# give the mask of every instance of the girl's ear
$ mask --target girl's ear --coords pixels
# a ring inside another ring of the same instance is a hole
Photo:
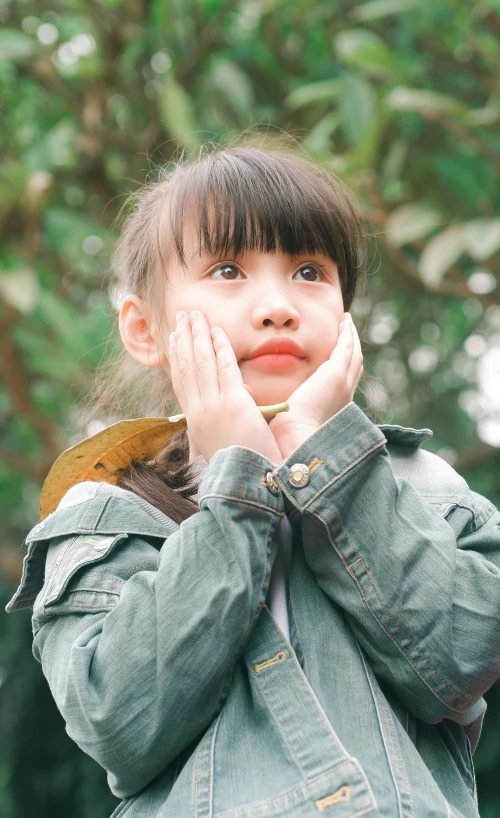
[[[165,354],[160,352],[157,342],[150,329],[151,319],[150,312],[138,296],[132,295],[126,297],[121,306],[119,316],[119,329],[123,344],[131,356],[138,362],[145,366],[153,368],[162,364],[166,358]]]

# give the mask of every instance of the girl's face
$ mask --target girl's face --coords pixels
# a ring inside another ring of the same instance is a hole
[[[175,263],[169,266],[164,308],[168,334],[175,329],[177,311],[199,310],[204,314],[210,327],[218,326],[224,330],[232,344],[245,384],[251,387],[251,394],[258,406],[283,402],[329,358],[336,344],[344,309],[337,265],[328,257],[307,253],[293,258],[281,253],[248,252],[237,257],[217,258],[193,252],[188,234],[185,245],[187,270]],[[285,338],[298,344],[297,355],[283,355],[279,358],[264,355],[252,357],[263,343]],[[161,364],[170,376],[169,361],[165,357]]]

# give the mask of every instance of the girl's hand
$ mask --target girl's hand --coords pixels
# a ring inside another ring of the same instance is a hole
[[[269,426],[279,447],[284,460],[316,430],[352,400],[363,371],[361,346],[359,338],[350,313],[344,313],[344,319],[340,324],[338,340],[328,360],[322,364],[318,368],[288,399],[290,411],[281,415],[277,415],[270,421]]]
[[[172,382],[175,393],[186,419],[190,441],[208,462],[216,451],[234,445],[247,447],[263,455],[276,464],[282,461],[279,449],[268,424],[245,387],[231,343],[221,328],[210,329],[203,313],[194,311],[189,314],[180,311],[175,332],[171,334],[169,354]]]

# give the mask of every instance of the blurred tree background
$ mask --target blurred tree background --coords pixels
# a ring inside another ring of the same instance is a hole
[[[367,371],[374,376],[366,395],[367,407],[380,407],[384,421],[434,429],[434,437],[425,446],[450,462],[475,489],[500,506],[500,183],[500,8],[497,0],[373,0],[361,3],[333,0],[0,0],[0,233],[0,372],[0,504],[3,522],[0,543],[0,595],[3,609],[20,579],[24,537],[37,520],[41,481],[60,452],[97,428],[79,429],[81,399],[91,390],[93,371],[103,355],[113,316],[104,285],[115,235],[111,224],[126,194],[182,149],[190,153],[206,141],[223,142],[246,127],[291,131],[309,154],[339,174],[356,193],[376,237],[367,292],[351,310],[362,335]],[[118,802],[108,791],[104,773],[69,740],[39,667],[31,655],[30,611],[0,618],[0,818],[106,818]],[[489,709],[475,760],[482,817],[500,817],[500,686],[487,693]]]

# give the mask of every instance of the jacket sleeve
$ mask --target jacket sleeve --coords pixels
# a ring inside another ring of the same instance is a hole
[[[136,535],[121,542],[103,562],[81,567],[64,586],[64,592],[52,596],[48,605],[43,589],[35,604],[33,653],[42,666],[70,737],[108,771],[108,784],[115,795],[125,799],[143,788],[162,771],[212,722],[228,693],[232,672],[264,603],[277,543],[277,530],[284,513],[283,496],[270,493],[264,481],[266,470],[274,468],[272,463],[254,451],[237,445],[217,452],[207,468],[199,490],[200,509],[165,540],[159,553],[147,540]],[[59,547],[62,560],[72,551],[53,540],[48,549]],[[90,539],[99,550],[99,537]],[[119,522],[126,531],[126,519]]]
[[[322,590],[344,610],[358,642],[366,653],[375,673],[391,685],[401,700],[418,718],[434,723],[446,717],[466,726],[480,717],[485,707],[481,697],[500,675],[500,513],[484,498],[470,491],[461,477],[445,462],[428,452],[415,453],[414,477],[427,498],[408,480],[394,473],[383,432],[352,402],[307,439],[274,473],[286,496],[285,509],[293,528],[300,527],[306,559]],[[302,487],[292,486],[290,464],[309,465],[309,481]],[[431,479],[428,463],[449,470],[445,478]]]

